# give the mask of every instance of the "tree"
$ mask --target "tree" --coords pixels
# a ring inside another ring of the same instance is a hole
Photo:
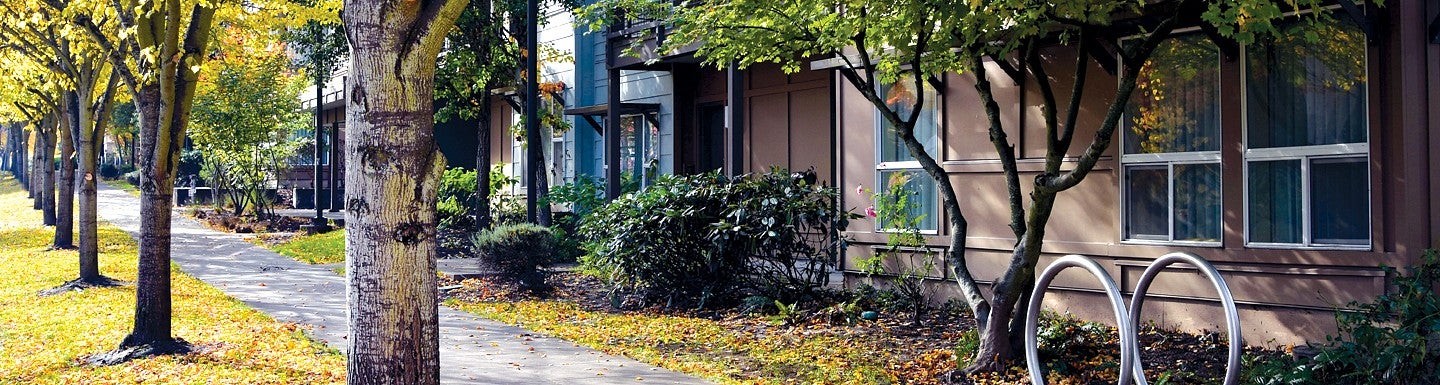
[[[288,38],[298,53],[296,62],[302,67],[307,68],[316,88],[315,99],[313,140],[312,145],[313,154],[312,167],[312,200],[315,210],[315,215],[312,219],[313,230],[328,231],[328,224],[321,211],[320,197],[321,185],[321,163],[325,128],[323,122],[324,84],[331,79],[348,52],[341,25],[334,20],[309,20],[302,26],[288,31]],[[330,143],[333,147],[339,143]],[[332,191],[338,186],[331,186]],[[331,202],[333,208],[335,203]]]
[[[443,103],[435,115],[436,122],[444,122],[453,119],[476,120],[477,149],[475,157],[477,177],[476,192],[472,206],[476,232],[489,228],[493,220],[490,205],[490,134],[493,115],[490,90],[501,84],[512,82],[518,54],[517,50],[500,26],[503,16],[500,12],[510,7],[492,7],[494,1],[477,1],[469,4],[461,13],[447,38],[452,48],[437,62],[436,95]]]
[[[295,130],[306,126],[298,99],[304,80],[290,72],[284,45],[264,32],[248,31],[235,27],[224,28],[218,41],[220,46],[210,64],[203,68],[196,96],[193,127],[189,134],[195,147],[205,154],[202,172],[212,185],[226,195],[235,215],[242,215],[248,210],[261,219],[271,214],[266,190],[274,174],[280,172],[287,159],[298,149],[297,143],[289,137]]]
[[[8,22],[0,26],[7,38],[18,43],[16,49],[40,63],[50,63],[52,81],[62,87],[55,97],[34,88],[31,92],[62,115],[59,133],[61,150],[60,187],[54,248],[74,248],[72,225],[75,192],[78,183],[79,201],[78,213],[79,229],[79,278],[47,292],[51,294],[78,288],[112,286],[117,282],[100,274],[98,266],[97,178],[99,153],[113,106],[113,101],[118,82],[106,60],[107,53],[84,37],[72,26],[56,15],[64,10],[63,3],[5,4],[4,13]],[[114,28],[113,22],[107,21],[98,26],[102,28]],[[78,165],[80,178],[75,178]],[[37,16],[26,19],[25,14]]]
[[[1178,26],[1200,26],[1213,39],[1232,45],[1275,30],[1271,23],[1292,7],[1319,9],[1320,1],[1227,0],[1223,1],[1173,0],[1153,2],[1077,0],[1058,1],[945,1],[885,0],[881,1],[817,0],[777,2],[762,0],[712,0],[683,5],[645,0],[605,0],[586,11],[593,29],[619,20],[623,16],[661,20],[673,28],[667,32],[661,53],[701,42],[698,53],[709,64],[723,65],[734,62],[742,66],[763,62],[779,63],[788,73],[800,70],[804,59],[822,55],[844,63],[836,71],[876,109],[938,188],[951,236],[947,257],[962,295],[980,324],[980,346],[970,370],[996,370],[1018,354],[1014,347],[1022,337],[1025,306],[1033,286],[1045,229],[1058,194],[1082,182],[1108,147],[1144,64]],[[915,125],[926,93],[914,92],[897,104],[879,93],[880,85],[892,83],[919,91],[935,78],[949,72],[971,73],[989,125],[988,139],[993,144],[1005,174],[1010,224],[1016,242],[1008,268],[995,282],[988,300],[967,268],[965,236],[968,225],[947,172],[915,137]],[[1016,153],[1000,122],[1001,106],[992,91],[991,80],[1033,81],[1042,95],[1046,150],[1043,172],[1033,180],[1028,201],[1022,192]],[[1055,79],[1047,74],[1041,49],[1057,45],[1078,52],[1070,96],[1062,111],[1056,98]],[[1093,138],[1077,153],[1070,151],[1082,101],[1110,101]],[[1119,81],[1113,95],[1083,95],[1088,68],[1095,65],[1114,71]],[[1133,44],[1114,45],[1120,36],[1139,36]]]
[[[346,175],[346,267],[349,315],[348,380],[351,384],[434,384],[439,382],[436,268],[436,205],[438,181],[445,162],[435,143],[433,110],[436,58],[444,44],[444,39],[468,0],[407,1],[401,0],[358,0],[346,2],[342,16],[351,48],[351,74],[347,83]]]
[[[200,70],[208,57],[212,28],[218,15],[226,24],[256,28],[260,25],[278,25],[315,18],[316,10],[284,1],[247,1],[243,4],[192,0],[120,0],[108,2],[85,0],[44,0],[55,11],[54,19],[62,20],[104,53],[110,68],[129,92],[138,116],[139,138],[138,156],[141,197],[141,219],[134,327],[116,351],[95,356],[92,361],[103,364],[119,363],[135,357],[189,351],[188,343],[171,335],[170,261],[172,192],[181,149],[189,123]]]
[[[487,229],[492,223],[490,208],[490,176],[487,171],[490,163],[491,90],[506,86],[518,86],[522,84],[520,63],[523,50],[519,43],[526,41],[528,33],[524,16],[527,4],[526,0],[474,1],[461,14],[447,38],[450,48],[440,60],[436,77],[436,96],[444,102],[436,114],[437,123],[452,119],[477,120],[477,196],[472,204],[477,230]],[[552,6],[573,9],[576,5],[575,0],[542,0],[537,6],[544,8]],[[564,55],[548,45],[540,45],[541,58],[555,60]],[[541,12],[539,23],[544,24],[547,19]],[[507,19],[512,28],[501,28]],[[542,161],[528,163],[535,165],[546,164]],[[542,94],[547,100],[554,97]],[[542,90],[548,84],[540,84]]]
[[[113,112],[110,132],[118,146],[117,151],[121,159],[122,164],[134,166],[136,139],[138,132],[136,112],[134,102],[117,103]]]

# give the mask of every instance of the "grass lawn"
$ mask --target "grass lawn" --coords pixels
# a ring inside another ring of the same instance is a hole
[[[330,231],[330,232],[311,235],[301,235],[280,244],[272,246],[268,245],[264,246],[284,255],[305,263],[314,264],[344,263],[345,257],[345,231]]]
[[[130,194],[135,196],[139,196],[140,192],[137,186],[131,184],[123,178],[112,180],[106,180],[102,182],[123,190]]]
[[[56,286],[76,276],[76,251],[44,251],[53,231],[40,226],[40,212],[32,209],[24,191],[9,176],[0,178],[0,210],[8,214],[0,218],[0,286],[0,383],[7,384],[306,384],[343,383],[345,375],[345,360],[338,352],[310,340],[293,324],[279,323],[198,280],[176,270],[172,280],[174,307],[173,334],[207,349],[200,353],[144,359],[107,367],[94,367],[82,363],[85,356],[114,349],[131,329],[135,296],[134,287],[95,289],[42,298],[36,292]],[[106,224],[100,228],[101,271],[112,278],[131,281],[135,280],[137,245],[126,233]]]

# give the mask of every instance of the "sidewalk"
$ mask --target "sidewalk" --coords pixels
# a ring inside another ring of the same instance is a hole
[[[172,224],[172,259],[184,271],[280,321],[314,326],[310,335],[340,350],[345,350],[347,330],[345,281],[328,267],[301,263],[244,241],[240,236],[211,230],[177,213]],[[439,310],[441,382],[447,384],[703,384],[707,381],[622,357],[606,354],[562,340],[545,336],[441,306]],[[139,226],[139,198],[100,182],[98,216],[135,236]]]

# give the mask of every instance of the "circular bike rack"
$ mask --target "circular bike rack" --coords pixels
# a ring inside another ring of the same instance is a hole
[[[1112,305],[1119,330],[1121,357],[1119,380],[1119,385],[1129,385],[1131,376],[1126,375],[1128,368],[1135,367],[1136,348],[1138,344],[1132,341],[1136,337],[1120,292],[1112,277],[1097,263],[1090,259],[1080,255],[1067,255],[1057,260],[1045,269],[1037,281],[1029,303],[1025,328],[1026,337],[1025,344],[1027,365],[1034,385],[1043,385],[1044,381],[1038,355],[1038,345],[1037,336],[1038,316],[1045,292],[1055,277],[1063,270],[1070,267],[1081,267],[1088,271],[1100,281]]]
[[[1132,329],[1138,333],[1141,313],[1144,299],[1155,277],[1168,266],[1178,263],[1189,264],[1197,269],[1210,280],[1214,288],[1218,292],[1226,318],[1229,350],[1226,374],[1223,384],[1232,385],[1237,383],[1241,366],[1242,343],[1238,310],[1228,286],[1215,267],[1203,259],[1193,254],[1181,252],[1177,252],[1164,255],[1153,262],[1144,272],[1139,280],[1132,297],[1130,310]],[[1147,385],[1139,351],[1138,336],[1131,341],[1138,345],[1133,349],[1137,354],[1133,371],[1139,385]]]
[[[1238,312],[1231,292],[1216,268],[1206,260],[1190,253],[1177,252],[1163,255],[1148,266],[1139,281],[1127,312],[1119,289],[1110,275],[1095,260],[1079,255],[1067,255],[1057,260],[1046,268],[1038,278],[1028,306],[1027,318],[1025,324],[1025,344],[1027,365],[1033,385],[1044,385],[1044,380],[1038,356],[1038,317],[1044,294],[1056,276],[1066,268],[1081,267],[1088,271],[1100,281],[1114,310],[1119,331],[1121,360],[1120,365],[1119,385],[1128,385],[1132,382],[1142,385],[1147,384],[1141,359],[1138,339],[1139,319],[1143,306],[1144,298],[1155,277],[1171,265],[1182,263],[1193,266],[1209,279],[1219,295],[1226,318],[1229,349],[1224,385],[1237,384],[1241,365],[1242,341]]]

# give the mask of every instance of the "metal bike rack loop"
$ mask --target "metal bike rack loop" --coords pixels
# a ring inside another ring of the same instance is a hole
[[[1044,380],[1038,357],[1037,324],[1044,293],[1058,273],[1069,267],[1083,267],[1101,282],[1115,312],[1119,331],[1121,354],[1119,385],[1127,385],[1133,381],[1140,385],[1147,385],[1140,354],[1138,338],[1139,320],[1145,295],[1157,275],[1173,264],[1182,263],[1193,266],[1209,279],[1219,295],[1226,315],[1229,349],[1228,360],[1224,385],[1233,385],[1237,383],[1241,366],[1242,340],[1238,312],[1231,292],[1216,268],[1206,260],[1190,253],[1178,252],[1164,255],[1150,264],[1143,273],[1137,285],[1128,312],[1125,307],[1118,287],[1111,276],[1097,263],[1086,257],[1078,255],[1067,255],[1059,259],[1046,268],[1038,278],[1028,306],[1025,334],[1027,364],[1033,385],[1044,385]]]
[[[1083,256],[1071,254],[1060,258],[1045,269],[1037,281],[1029,303],[1025,328],[1026,337],[1025,344],[1027,365],[1034,385],[1043,385],[1044,381],[1038,355],[1037,327],[1038,317],[1045,292],[1055,277],[1063,270],[1070,267],[1081,267],[1088,271],[1100,281],[1112,305],[1119,330],[1121,357],[1119,380],[1119,385],[1129,385],[1132,376],[1126,375],[1128,368],[1135,367],[1136,349],[1138,345],[1131,340],[1136,337],[1121,294],[1112,277],[1096,262]]]

